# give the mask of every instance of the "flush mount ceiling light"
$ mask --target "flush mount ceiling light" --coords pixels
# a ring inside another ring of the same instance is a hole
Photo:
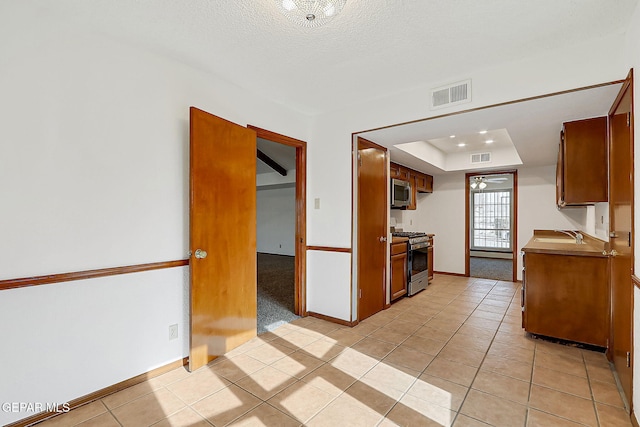
[[[346,0],[275,0],[276,5],[285,16],[292,21],[304,27],[318,27],[325,24],[335,17],[344,7]]]

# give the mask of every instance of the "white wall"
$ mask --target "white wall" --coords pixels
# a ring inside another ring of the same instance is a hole
[[[262,188],[258,187],[257,196],[257,251],[264,253],[295,256],[295,231],[296,227],[295,192],[295,185],[282,188]]]
[[[33,2],[4,2],[0,16],[0,118],[0,188],[2,211],[0,226],[0,280],[187,258],[188,247],[188,156],[189,106],[193,105],[237,123],[250,124],[308,141],[311,120],[280,105],[270,103],[226,82],[166,58],[58,22],[32,8]],[[67,401],[186,356],[187,268],[177,268],[1,292],[0,323],[6,325],[0,355],[0,401]],[[30,413],[0,413],[0,426],[25,417]],[[168,325],[179,323],[180,340],[168,341]]]
[[[351,170],[351,141],[352,133],[408,121],[570,89],[621,79],[627,71],[622,50],[611,46],[621,46],[624,36],[619,34],[596,41],[592,40],[568,50],[564,49],[549,52],[538,57],[527,57],[515,62],[499,64],[490,68],[465,71],[439,82],[427,82],[422,86],[364,102],[358,102],[314,118],[308,154],[308,245],[347,247],[351,245]],[[473,83],[473,102],[445,110],[430,111],[427,102],[430,88],[472,77]],[[459,272],[464,270],[464,264],[458,259],[450,259],[436,252],[434,265],[437,270]],[[465,244],[463,239],[461,244],[458,235],[465,231],[445,229],[435,238],[454,250]],[[342,288],[351,286],[351,282],[347,276],[329,285],[322,283],[326,291],[337,295],[343,295]],[[315,308],[319,313],[329,312],[338,301],[318,301]],[[322,199],[322,208],[314,211],[312,203],[315,197]],[[331,264],[322,264],[315,267],[320,271],[332,268]],[[464,214],[462,206],[461,211],[453,211],[449,214],[457,218]],[[452,188],[440,197],[450,197],[457,191]],[[322,289],[316,289],[311,294],[321,293]],[[454,240],[446,240],[444,236],[450,236]],[[321,264],[326,260],[318,259]]]

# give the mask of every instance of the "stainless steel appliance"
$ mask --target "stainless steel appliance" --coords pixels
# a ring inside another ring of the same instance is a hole
[[[391,179],[391,208],[404,208],[408,207],[411,203],[411,188],[409,182],[401,180],[395,179]]]
[[[393,232],[392,235],[398,237],[409,237],[408,248],[408,290],[407,295],[411,297],[428,286],[428,249],[430,245],[430,240],[426,233],[418,232]]]

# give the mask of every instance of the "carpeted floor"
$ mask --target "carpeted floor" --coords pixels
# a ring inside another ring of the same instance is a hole
[[[470,257],[470,276],[472,277],[498,280],[511,281],[513,271],[512,260],[498,259],[490,258]]]
[[[258,314],[257,318],[258,328],[258,334],[272,330],[284,324],[299,318],[294,312],[295,271],[294,264],[296,258],[289,256],[257,253],[258,289]]]

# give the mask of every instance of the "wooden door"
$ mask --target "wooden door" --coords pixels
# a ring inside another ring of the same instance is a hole
[[[386,254],[388,230],[387,225],[388,194],[389,180],[387,176],[386,157],[386,149],[363,139],[359,138],[358,143],[358,273],[358,319],[362,320],[382,310],[386,303]]]
[[[256,336],[257,324],[256,191],[256,132],[192,107],[190,111],[190,249],[192,253],[190,260],[190,343],[189,370],[192,371]]]
[[[631,402],[633,347],[632,333],[633,311],[633,252],[633,144],[632,135],[633,131],[632,100],[633,87],[630,77],[625,83],[609,114],[610,148],[610,165],[609,169],[610,191],[609,198],[610,220],[610,242],[613,253],[610,259],[611,309],[611,337],[609,345],[609,357],[613,362],[628,402]]]

